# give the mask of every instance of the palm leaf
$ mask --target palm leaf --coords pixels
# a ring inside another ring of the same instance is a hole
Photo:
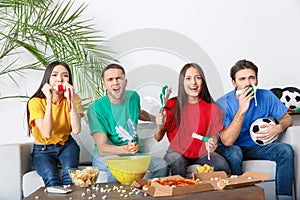
[[[14,80],[15,74],[20,75],[27,70],[41,70],[50,62],[54,60],[61,60],[67,62],[71,69],[75,84],[81,94],[91,100],[91,101],[103,95],[103,89],[100,78],[102,68],[109,62],[117,60],[107,55],[111,53],[103,46],[104,38],[100,35],[101,31],[94,30],[92,20],[83,20],[79,17],[83,15],[87,5],[83,4],[74,9],[74,2],[70,0],[66,2],[59,2],[55,4],[52,0],[2,0],[0,3],[0,40],[1,44],[0,61],[3,64],[2,60],[21,54],[28,53],[32,55],[34,59],[31,63],[21,66],[13,59],[8,59],[13,61],[0,66],[0,76],[5,75],[9,76],[16,85],[18,81]]]

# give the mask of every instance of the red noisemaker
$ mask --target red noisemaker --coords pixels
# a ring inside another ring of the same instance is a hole
[[[65,91],[65,89],[63,85],[57,85],[59,86],[54,86],[51,88],[55,91]]]
[[[66,90],[63,85],[56,85],[58,86],[53,86],[52,89],[54,91],[61,91],[65,92]],[[71,93],[70,89],[68,89],[69,99],[70,101],[71,99]],[[69,108],[70,112],[72,108],[71,103],[72,102],[68,102],[70,107]]]

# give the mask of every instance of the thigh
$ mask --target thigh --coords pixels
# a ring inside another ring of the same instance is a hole
[[[169,148],[166,153],[166,154],[164,158],[166,160],[170,167],[171,173],[171,175],[180,175],[184,177],[186,177],[187,173],[187,166],[190,164],[189,159],[185,158],[181,153],[175,151],[170,148]]]
[[[224,171],[228,174],[231,174],[230,166],[229,165],[225,158],[223,156],[216,152],[212,152],[209,160],[207,156],[205,156],[195,159],[195,164],[199,164],[202,165],[207,164],[213,167],[215,171]]]
[[[34,167],[37,172],[43,179],[46,186],[51,184],[52,185],[59,185],[60,183],[58,170],[57,165],[58,160],[56,155],[56,151],[54,147],[55,146],[44,148],[43,145],[34,145],[34,146],[32,154],[32,163]]]
[[[241,147],[233,145],[231,146],[220,146],[216,149],[215,153],[216,152],[218,153],[227,159],[232,160],[230,159],[236,160],[234,159],[243,160],[243,152],[241,148]]]
[[[227,163],[224,157],[218,153],[216,152],[211,152],[210,158],[209,160],[207,155],[206,155],[199,158],[193,159],[193,164],[198,164],[202,165],[207,164],[214,166],[212,165],[223,165],[227,164]]]
[[[262,146],[258,145],[247,147],[241,147],[243,151],[245,160],[268,160],[275,161],[281,156],[279,155],[284,155],[284,157],[292,157],[294,156],[292,147],[289,144],[277,142],[275,142]]]
[[[75,141],[76,140],[72,140],[72,141],[67,143],[62,147],[58,157],[63,169],[67,169],[66,170],[73,168],[77,168],[79,164],[79,159],[80,149],[78,145]]]
[[[181,153],[177,152],[170,148],[166,151],[166,153],[164,157],[165,160],[167,161],[169,165],[173,163],[183,163],[187,165],[188,164],[186,159],[183,157]]]
[[[158,157],[151,156],[151,158],[149,168],[150,171],[154,171],[166,169],[166,172],[168,168],[168,164],[167,161],[162,158]],[[166,173],[165,175],[167,175]]]
[[[225,158],[229,165],[231,170],[231,173],[235,175],[240,175],[243,173],[242,166],[242,165],[244,158],[242,149],[238,146],[232,145],[234,146],[221,146],[216,149],[216,152],[223,156]]]
[[[94,155],[92,161],[92,165],[95,167],[99,168],[100,171],[109,171],[106,160],[108,158],[120,157],[118,155],[104,156],[102,156],[98,153]]]

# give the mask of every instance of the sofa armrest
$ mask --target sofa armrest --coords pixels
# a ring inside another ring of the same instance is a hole
[[[300,126],[294,126],[290,127],[283,133],[279,136],[278,140],[281,142],[287,143],[291,145],[293,147],[294,151],[294,160],[295,182],[294,186],[295,186],[296,199],[299,199],[300,197],[300,161],[299,157],[300,153],[300,142],[299,144],[300,138]]]
[[[1,161],[0,169],[2,185],[0,188],[0,199],[4,200],[17,199],[22,199],[22,178],[23,174],[31,170],[32,170],[31,159],[32,143],[24,143],[20,144],[14,144],[0,145],[0,163]]]

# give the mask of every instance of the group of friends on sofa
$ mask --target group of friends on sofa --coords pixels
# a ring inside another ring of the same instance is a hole
[[[292,117],[287,113],[288,108],[269,90],[257,88],[258,82],[258,68],[253,62],[244,59],[236,62],[230,69],[230,75],[234,89],[215,101],[209,91],[204,72],[200,65],[196,63],[188,63],[183,66],[178,76],[178,95],[171,98],[162,97],[163,103],[161,110],[155,116],[142,109],[140,103],[140,95],[135,91],[126,89],[127,81],[124,68],[116,63],[109,64],[102,70],[101,79],[107,93],[88,107],[87,114],[90,133],[96,143],[92,157],[92,165],[108,173],[108,182],[117,182],[107,167],[106,159],[111,157],[139,155],[144,154],[141,150],[139,137],[130,127],[130,122],[136,131],[138,120],[156,122],[155,138],[158,142],[166,135],[170,144],[163,159],[152,156],[149,167],[150,178],[164,177],[170,174],[186,177],[187,167],[194,164],[213,166],[215,171],[224,171],[229,175],[242,175],[242,160],[270,160],[276,162],[276,194],[278,199],[292,199],[292,189],[294,173],[294,151],[289,144],[277,142],[270,142],[292,125]],[[27,103],[28,134],[34,136],[34,144],[32,154],[32,163],[37,172],[43,179],[45,186],[67,185],[72,184],[68,171],[70,169],[78,167],[80,149],[70,133],[78,134],[81,130],[81,119],[84,115],[79,95],[75,93],[70,69],[67,63],[55,60],[46,67],[40,86]],[[257,132],[256,138],[267,143],[261,146],[251,139],[249,129],[250,125],[257,119],[269,117],[275,118],[276,124],[266,124],[261,126],[261,131]],[[62,171],[61,176],[58,172],[57,162],[61,164]],[[198,138],[210,138],[204,141]]]

